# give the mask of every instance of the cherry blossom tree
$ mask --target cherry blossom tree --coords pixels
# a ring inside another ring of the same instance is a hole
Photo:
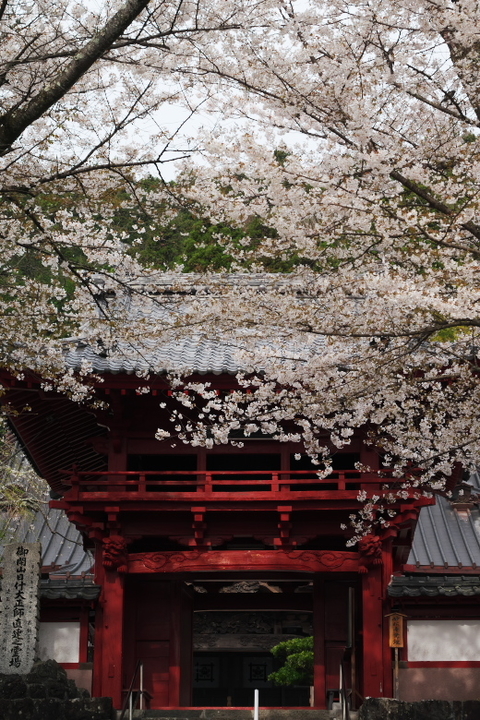
[[[91,4],[8,0],[0,4],[3,55],[0,130],[2,165],[1,243],[2,364],[18,374],[30,367],[62,390],[83,394],[74,372],[65,373],[63,355],[67,337],[80,333],[110,353],[121,336],[130,348],[144,336],[146,347],[192,331],[235,348],[245,372],[239,383],[251,389],[221,398],[197,385],[202,416],[192,425],[178,413],[174,432],[185,442],[224,443],[235,433],[264,432],[282,439],[299,438],[328,475],[330,450],[347,446],[354,432],[362,430],[406,485],[399,492],[441,490],[457,466],[472,467],[480,453],[479,386],[478,382],[479,146],[480,105],[478,7],[474,0],[369,0],[364,2],[268,0],[106,3],[97,12]],[[254,217],[265,227],[265,237],[245,238],[242,252],[219,233],[218,241],[237,257],[239,270],[290,269],[286,276],[177,278],[177,287],[201,288],[189,305],[169,306],[170,322],[149,321],[147,310],[133,317],[118,288],[135,293],[140,305],[157,302],[158,276],[146,273],[125,250],[124,238],[111,232],[108,195],[128,183],[135,200],[147,202],[134,180],[143,167],[160,173],[170,151],[187,149],[175,145],[176,132],[158,128],[166,104],[182,101],[189,113],[199,106],[217,117],[216,129],[194,140],[202,162],[185,165],[178,199],[168,187],[154,201],[187,203],[214,223],[247,228]],[[367,525],[374,515],[370,498],[363,517]],[[183,403],[194,405],[197,396],[180,394]],[[24,270],[27,259],[37,268],[30,275]]]
[[[269,4],[262,30],[239,30],[234,44],[220,41],[211,55],[184,70],[206,86],[218,81],[224,93],[225,134],[205,146],[204,168],[192,183],[191,194],[215,221],[245,222],[259,216],[272,232],[252,246],[247,239],[241,260],[257,264],[296,257],[298,268],[287,277],[267,282],[261,292],[247,288],[228,289],[215,309],[218,335],[225,337],[233,321],[249,335],[237,340],[249,372],[244,382],[256,392],[232,394],[222,401],[205,388],[204,422],[192,434],[201,443],[225,442],[241,426],[246,434],[261,431],[283,438],[300,437],[329,474],[329,449],[347,447],[354,431],[363,429],[402,481],[400,492],[442,490],[460,462],[468,471],[480,456],[480,387],[478,379],[480,188],[479,5],[475,2],[405,0],[353,2],[321,0],[307,3],[282,2]],[[375,501],[368,503],[359,530],[372,520]]]
[[[161,176],[164,164],[187,154],[190,147],[179,139],[180,128],[169,124],[170,107],[185,99],[184,121],[196,108],[185,100],[187,83],[174,72],[183,55],[199,54],[191,43],[208,45],[213,37],[236,28],[242,11],[229,2],[215,7],[192,1],[113,0],[101,3],[30,0],[3,0],[0,4],[0,34],[3,54],[0,66],[0,259],[1,365],[18,374],[28,369],[55,383],[59,389],[84,394],[81,383],[65,371],[62,340],[89,326],[94,340],[98,318],[109,324],[109,317],[104,300],[111,288],[126,287],[142,270],[126,251],[125,236],[111,229],[115,203],[149,205],[138,181],[143,172]],[[158,191],[155,198],[158,207],[162,194]]]

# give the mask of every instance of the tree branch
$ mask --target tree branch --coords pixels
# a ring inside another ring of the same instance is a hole
[[[397,171],[393,170],[390,174],[391,178],[399,182],[407,189],[427,202],[429,206],[444,215],[451,217],[457,214],[456,211],[443,202],[437,199],[427,190],[415,182],[410,180]],[[464,223],[460,223],[460,227],[466,230],[480,241],[480,224],[469,221]]]
[[[28,127],[39,118],[71,89],[76,83],[106,51],[110,49],[112,44],[136,18],[148,4],[149,0],[126,0],[125,4],[85,46],[78,52],[64,70],[56,77],[54,81],[44,88],[35,96],[24,107],[14,111],[5,113],[0,120],[0,155],[8,152],[11,146],[24,131]]]

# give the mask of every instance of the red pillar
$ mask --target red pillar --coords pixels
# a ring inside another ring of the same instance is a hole
[[[171,605],[169,671],[169,707],[179,707],[191,705],[191,691],[193,656],[192,633],[192,600],[183,581],[174,580],[171,584]]]
[[[324,639],[325,631],[325,597],[324,580],[317,578],[314,581],[313,608],[314,653],[314,705],[318,708],[326,708],[326,684],[325,661],[325,643]]]
[[[381,697],[385,694],[383,674],[384,673],[383,660],[383,605],[382,582],[383,566],[374,564],[362,577],[363,623],[363,696],[368,697]]]
[[[123,673],[123,645],[124,623],[124,576],[114,571],[107,571],[103,583],[102,601],[101,626],[97,635],[96,643],[101,642],[101,650],[99,663],[95,662],[96,692],[100,691],[102,695],[112,697],[114,707],[118,709],[122,707],[124,682]]]
[[[383,651],[384,683],[383,688],[385,697],[393,697],[393,670],[392,665],[393,659],[392,650],[389,645],[389,623],[387,614],[391,612],[391,603],[387,593],[387,589],[393,573],[393,539],[391,538],[383,543],[382,555],[383,563]]]
[[[95,696],[112,696],[114,708],[122,708],[124,685],[132,679],[123,677],[124,627],[124,586],[125,578],[123,574],[119,574],[116,569],[106,570],[103,564],[103,552],[100,542],[97,547],[95,576],[97,584],[102,586],[100,608],[97,612],[94,660],[94,670],[93,691]],[[109,397],[115,414],[115,420],[109,434],[108,451],[108,469],[117,472],[127,469],[127,453],[124,430],[122,401],[119,391],[115,390]],[[109,523],[111,531],[115,532],[117,521],[116,517],[113,523]]]
[[[168,707],[180,707],[181,681],[181,620],[182,620],[180,591],[179,582],[174,580],[171,584],[171,609],[170,632],[169,675],[169,698]]]

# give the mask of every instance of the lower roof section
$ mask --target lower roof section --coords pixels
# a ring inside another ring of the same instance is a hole
[[[100,596],[101,587],[95,584],[92,577],[85,577],[77,578],[70,577],[66,578],[42,578],[40,582],[40,599],[57,600],[94,601]],[[0,580],[0,589],[1,587],[1,578]]]
[[[40,596],[42,599],[55,600],[77,600],[92,601],[97,599],[100,595],[101,587],[93,582],[92,578],[85,578],[68,578],[63,579],[55,578],[42,579],[40,586]]]
[[[464,576],[460,575],[450,576],[435,576],[419,575],[417,576],[411,576],[393,577],[388,589],[388,593],[390,597],[438,597],[442,596],[447,597],[471,597],[480,595],[480,575],[474,576]]]

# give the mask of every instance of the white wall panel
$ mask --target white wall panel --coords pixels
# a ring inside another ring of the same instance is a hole
[[[420,662],[451,661],[480,661],[480,621],[472,620],[409,620],[407,624],[408,640],[408,660]]]
[[[80,622],[41,622],[39,625],[39,655],[42,660],[53,659],[58,662],[71,663],[79,662]]]

